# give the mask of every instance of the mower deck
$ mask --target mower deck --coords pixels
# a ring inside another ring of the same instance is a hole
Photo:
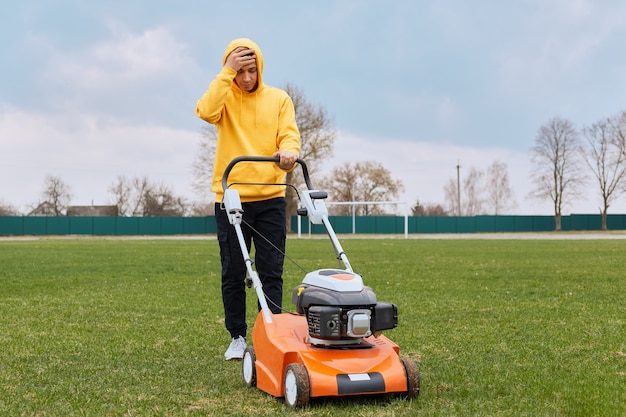
[[[359,347],[316,347],[307,342],[308,327],[305,317],[291,314],[272,315],[272,323],[266,323],[262,314],[259,314],[252,332],[254,350],[259,353],[255,360],[256,387],[276,397],[285,396],[284,375],[288,366],[295,363],[303,365],[308,375],[308,396],[315,397],[386,393],[406,393],[410,390],[406,372],[403,364],[399,357],[399,346],[384,336],[364,338]]]

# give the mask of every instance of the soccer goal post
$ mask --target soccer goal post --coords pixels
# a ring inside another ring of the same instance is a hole
[[[408,203],[405,201],[362,201],[340,202],[334,202],[330,201],[324,203],[328,206],[333,205],[337,205],[352,206],[352,234],[356,234],[356,205],[390,205],[403,206],[405,207],[404,214],[404,237],[408,239]],[[301,226],[301,219],[298,215],[298,237],[301,237],[302,233]],[[311,226],[309,222],[309,236],[311,233]]]

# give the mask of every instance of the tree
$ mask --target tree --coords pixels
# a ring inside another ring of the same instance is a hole
[[[608,209],[614,199],[618,197],[620,192],[624,190],[624,179],[626,175],[626,112],[601,120],[588,127],[583,128],[582,132],[588,146],[581,148],[582,156],[592,172],[597,182],[602,203],[600,210],[602,219],[602,230],[607,230],[607,217]]]
[[[531,161],[534,167],[531,177],[536,187],[530,195],[539,199],[549,199],[553,204],[555,219],[555,227],[556,231],[561,231],[561,219],[563,208],[571,202],[573,198],[580,196],[581,188],[585,182],[585,175],[580,166],[579,135],[571,121],[559,117],[555,117],[541,126],[536,137],[534,146],[531,150]]]
[[[62,216],[72,198],[71,189],[60,177],[49,175],[45,177],[44,184],[44,188],[41,194],[41,201],[37,204],[35,206],[31,212],[32,215]]]
[[[192,163],[193,178],[192,183],[192,188],[197,192],[200,197],[201,201],[205,201],[208,196],[212,194],[211,190],[215,152],[217,137],[215,126],[211,124],[205,124],[201,130],[201,137],[198,150]]]
[[[422,204],[418,199],[415,205],[411,209],[411,216],[448,216],[448,213],[442,205],[438,204]]]
[[[288,93],[293,102],[298,129],[301,137],[301,148],[299,157],[306,162],[310,174],[314,177],[322,161],[332,155],[336,133],[333,123],[324,107],[315,105],[307,100],[304,92],[293,84],[287,83],[283,89]],[[287,229],[291,231],[291,216],[296,214],[298,203],[297,195],[292,188],[288,187],[286,191],[287,211]],[[287,174],[286,183],[295,185],[299,189],[305,187],[301,169],[297,167]]]
[[[399,193],[405,189],[400,180],[394,180],[390,172],[377,162],[370,161],[353,164],[349,163],[338,168],[334,168],[329,176],[322,179],[322,184],[334,202],[374,202],[391,201],[398,197]],[[354,205],[355,215],[375,215],[384,213],[383,207],[376,204]],[[334,213],[340,215],[349,215],[353,207],[342,205],[331,208]]]
[[[448,206],[448,211],[454,215],[460,216],[462,214],[460,205],[459,196],[459,185],[456,180],[451,178],[444,186],[444,192],[445,200]]]
[[[508,169],[506,163],[495,161],[488,167],[486,179],[487,183],[485,204],[492,209],[493,214],[497,216],[504,213],[515,205],[513,198],[513,193],[509,184]]]
[[[144,187],[147,187],[148,180],[145,176],[143,179],[135,178],[131,180],[123,176],[118,176],[115,182],[109,186],[108,191],[113,197],[114,203],[118,208],[118,214],[121,216],[138,216],[140,211],[140,199],[137,195],[142,195]]]
[[[464,205],[464,212],[466,216],[472,216],[484,214],[484,189],[482,184],[484,176],[484,172],[481,170],[473,167],[471,167],[468,174],[463,181],[463,196],[462,200]]]
[[[486,172],[475,167],[471,167],[467,176],[461,181],[459,174],[456,179],[450,178],[444,187],[445,198],[448,204],[450,212],[458,215],[471,216],[492,213],[497,216],[505,210],[511,208],[514,204],[512,194],[509,184],[506,164],[495,160],[488,168]],[[458,202],[461,196],[461,203]]]
[[[206,203],[208,202],[193,202],[190,208],[190,216],[197,217],[202,217],[211,216],[215,215],[215,207],[214,202]]]
[[[123,176],[119,176],[116,181],[109,188],[109,193],[113,196],[115,203],[118,207],[120,216],[141,216],[145,217],[158,216],[183,216],[187,214],[188,208],[184,197],[176,196],[170,187],[163,184],[152,183],[147,177],[136,177],[129,179]]]
[[[170,216],[184,216],[187,211],[187,206],[184,197],[176,196],[171,188],[163,184],[154,184],[143,194],[143,217]]]
[[[448,203],[450,212],[458,215],[471,216],[483,214],[484,190],[482,182],[484,173],[476,167],[471,167],[468,174],[463,180],[460,186],[461,190],[461,201],[459,204],[459,185],[457,181],[460,181],[460,177],[456,180],[452,178],[448,180],[444,187],[445,198]]]
[[[310,172],[315,172],[324,158],[332,156],[336,134],[336,130],[325,108],[321,106],[317,106],[307,100],[303,91],[296,86],[288,83],[284,86],[284,90],[288,93],[291,98],[294,105],[296,119],[301,139],[301,143],[300,158],[306,162]]]
[[[0,216],[16,216],[20,215],[18,209],[14,206],[1,200],[0,201]]]

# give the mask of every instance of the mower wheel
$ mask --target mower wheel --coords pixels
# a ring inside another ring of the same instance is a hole
[[[287,405],[293,408],[300,408],[304,407],[308,404],[310,397],[310,383],[307,370],[303,364],[297,363],[292,363],[286,367],[284,375],[284,397]]]
[[[243,355],[242,366],[242,373],[244,381],[248,387],[256,387],[256,369],[255,365],[256,359],[254,348],[249,345],[245,350]]]
[[[420,389],[420,378],[419,371],[417,365],[415,361],[409,358],[401,357],[400,359],[405,370],[405,374],[407,379],[407,389],[406,396],[410,399],[418,397]]]

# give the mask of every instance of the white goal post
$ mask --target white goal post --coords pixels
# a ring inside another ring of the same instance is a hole
[[[331,202],[325,202],[326,205],[348,205],[352,206],[352,234],[356,234],[356,205],[387,205],[391,204],[398,205],[405,205],[404,224],[404,237],[408,239],[408,213],[409,209],[407,201],[362,201],[340,202]],[[298,237],[300,238],[302,234],[301,231],[301,219],[298,215]],[[311,233],[311,225],[309,222],[309,236]]]

